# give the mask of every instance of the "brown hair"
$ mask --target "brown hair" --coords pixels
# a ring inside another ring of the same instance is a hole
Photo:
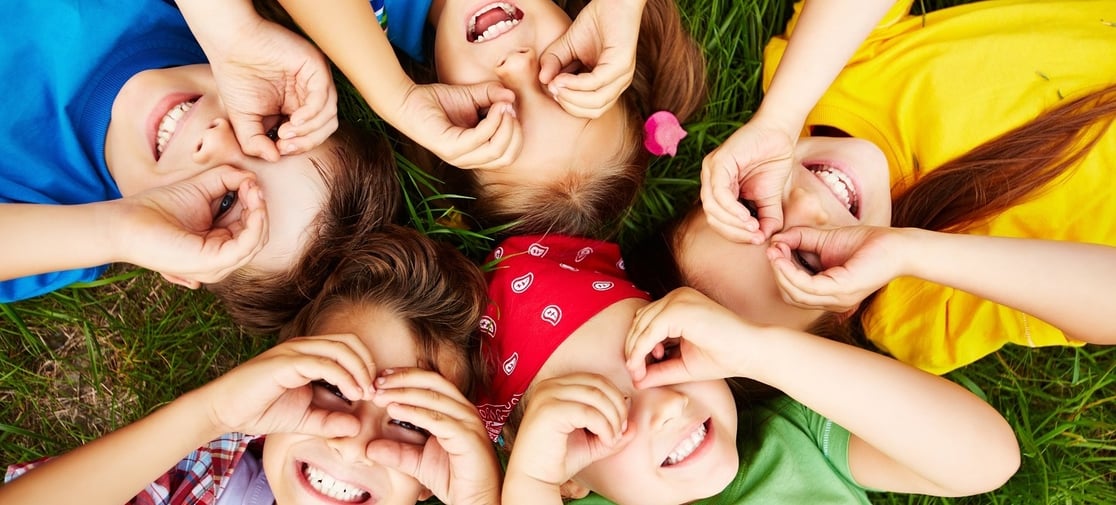
[[[315,220],[305,249],[293,267],[287,271],[264,272],[251,268],[242,268],[220,282],[206,286],[223,302],[233,320],[250,331],[268,333],[276,331],[293,317],[316,293],[339,259],[336,252],[351,249],[364,235],[396,220],[403,193],[396,176],[393,154],[383,135],[363,134],[353,126],[343,124],[327,142],[332,145],[329,158],[314,161],[324,177],[328,193],[320,214]]]
[[[577,167],[565,179],[542,186],[506,185],[482,185],[469,170],[463,176],[478,197],[471,210],[485,225],[515,223],[507,232],[522,234],[558,233],[609,239],[626,212],[634,202],[646,176],[651,155],[642,147],[643,123],[650,114],[659,110],[671,111],[683,122],[689,120],[704,103],[706,94],[705,60],[701,49],[686,31],[674,0],[648,0],[642,15],[636,54],[636,64],[633,82],[616,103],[626,114],[626,123],[624,149],[616,154],[608,167]],[[588,2],[579,0],[558,1],[572,18],[576,16]]]
[[[431,239],[414,229],[397,225],[388,225],[379,230],[368,233],[338,253],[341,257],[316,296],[280,332],[280,338],[312,334],[319,323],[327,317],[338,313],[357,310],[372,305],[387,309],[404,321],[416,338],[421,367],[438,371],[458,384],[467,395],[473,389],[474,371],[480,370],[479,345],[476,329],[486,300],[484,279],[480,269],[452,246]]]

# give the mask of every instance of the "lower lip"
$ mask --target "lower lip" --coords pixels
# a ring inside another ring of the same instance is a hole
[[[152,110],[147,121],[147,130],[149,142],[153,156],[157,161],[160,156],[157,150],[157,137],[159,125],[168,112],[174,107],[186,101],[198,98],[198,95],[187,93],[175,93],[160,100]],[[179,126],[183,123],[186,116],[179,120]],[[179,129],[178,127],[172,137],[178,133]],[[191,113],[193,109],[187,112],[187,116]]]
[[[705,421],[706,433],[705,437],[700,444],[693,452],[680,462],[673,465],[662,467],[669,470],[685,468],[694,464],[703,457],[705,453],[709,452],[712,445],[714,434],[714,429],[711,417]],[[694,426],[695,431],[698,426]],[[693,430],[689,433],[693,434]]]
[[[303,470],[303,465],[308,463],[297,461],[293,465],[293,469],[296,475],[296,478],[306,493],[324,503],[340,505],[358,505],[363,504],[370,505],[374,505],[377,501],[374,496],[365,501],[351,502],[341,501],[318,492],[309,482]]]

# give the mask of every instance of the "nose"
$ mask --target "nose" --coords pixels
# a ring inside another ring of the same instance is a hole
[[[665,427],[670,424],[672,420],[680,418],[688,404],[688,397],[678,390],[667,387],[660,387],[637,391],[633,398],[632,408],[635,416],[639,417],[641,421],[646,422],[649,429],[656,431]]]
[[[360,430],[356,435],[349,437],[338,437],[327,440],[327,445],[336,452],[344,462],[349,463],[371,464],[367,457],[367,447],[370,442],[382,437],[383,418],[386,414],[383,409],[377,407],[370,402],[355,402],[355,408],[351,413],[357,417],[361,426]]]
[[[518,102],[529,102],[541,99],[546,99],[548,95],[538,79],[539,70],[538,55],[534,49],[527,47],[521,47],[508,53],[495,69],[495,73],[503,85],[515,92]]]
[[[817,194],[803,187],[795,187],[789,193],[784,203],[784,222],[786,227],[797,226],[823,226],[827,224],[830,218],[829,214],[823,207]]]
[[[228,120],[224,118],[216,118],[210,122],[199,139],[192,157],[196,163],[209,167],[224,164],[236,164],[245,156],[242,151],[240,145]]]

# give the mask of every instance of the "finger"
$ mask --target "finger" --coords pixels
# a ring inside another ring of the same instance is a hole
[[[218,237],[223,230],[228,233],[227,239],[219,242],[219,247],[216,253],[216,259],[219,263],[226,264],[226,268],[219,272],[221,279],[214,279],[209,282],[217,282],[234,271],[248,264],[264,246],[267,240],[268,224],[266,217],[266,205],[262,197],[262,192],[253,178],[244,181],[237,190],[237,201],[243,207],[236,227],[231,226],[225,230],[217,229],[211,230],[207,237],[207,242]]]
[[[759,224],[759,230],[763,238],[769,237],[779,230],[783,227],[783,216],[782,203],[781,199],[777,197],[771,198],[752,200],[756,206]]]
[[[324,125],[329,117],[336,117],[337,111],[336,105],[337,93],[330,74],[323,64],[320,71],[313,72],[299,88],[299,107],[289,113],[289,121],[294,131],[301,135],[308,131],[315,130]],[[279,138],[284,138],[281,133]]]
[[[272,162],[280,160],[280,154],[274,142],[267,136],[262,116],[246,114],[229,111],[229,120],[242,151],[246,154]]]
[[[641,379],[633,380],[634,385],[640,389],[644,389],[666,385],[686,383],[693,381],[693,375],[686,367],[684,360],[680,359],[670,359],[646,365],[646,373]]]
[[[372,461],[386,467],[393,468],[421,482],[421,465],[423,453],[423,446],[405,443],[385,438],[370,441],[366,448],[366,456]]]
[[[567,31],[563,35],[556,39],[544,49],[539,59],[540,68],[539,81],[544,85],[550,84],[552,80],[562,72],[562,69],[572,64],[576,59],[576,54]]]
[[[320,145],[336,131],[338,126],[338,121],[336,105],[336,90],[331,84],[324,94],[325,102],[320,105],[320,109],[310,110],[311,104],[305,105],[293,113],[288,121],[280,126],[278,133],[280,140],[276,143],[280,152],[285,155],[306,152]]]
[[[330,342],[338,346],[337,352],[338,360],[357,380],[366,393],[365,399],[370,399],[375,389],[375,382],[377,370],[371,351],[365,343],[355,334],[342,333],[338,334],[317,335],[310,339]]]
[[[517,157],[522,146],[522,134],[512,106],[506,102],[493,107],[497,114],[491,113],[474,128],[463,132],[462,137],[462,145],[474,146],[457,157],[455,165],[462,168],[475,169],[486,169],[504,166]]]
[[[572,383],[566,384],[554,393],[554,398],[562,401],[575,411],[576,417],[587,422],[593,422],[593,426],[576,423],[569,425],[574,428],[586,428],[609,443],[613,443],[624,428],[627,418],[628,400],[610,382],[606,382],[602,379],[588,383]]]
[[[289,155],[307,152],[321,145],[335,133],[339,125],[338,119],[335,117],[329,119],[329,122],[318,129],[304,133],[305,134],[287,139],[280,139],[276,144],[280,152],[284,155]],[[283,134],[281,126],[279,135]]]
[[[447,378],[437,372],[413,367],[388,368],[381,371],[375,382],[378,390],[388,390],[400,388],[418,388],[432,390],[462,403],[469,403],[459,389]]]
[[[762,234],[758,233],[759,223],[739,201],[740,186],[732,170],[716,164],[712,159],[713,154],[706,155],[701,173],[701,185],[700,194],[706,217],[715,230],[731,240],[752,243],[762,243]],[[739,240],[745,236],[746,240]]]
[[[791,304],[802,308],[813,309],[821,308],[828,309],[840,306],[839,300],[834,289],[837,287],[830,278],[824,275],[813,276],[802,270],[791,261],[785,258],[779,258],[772,263],[775,279],[782,292],[784,300]]]
[[[300,375],[285,377],[290,381],[282,384],[289,389],[299,387],[319,379],[324,380],[335,386],[350,400],[363,399],[367,392],[373,390],[371,376],[363,359],[345,342],[315,337],[301,337],[289,340],[283,344],[292,355],[288,358],[292,363],[292,369]]]
[[[394,388],[392,389],[377,389],[372,401],[377,405],[385,408],[394,405],[402,405],[426,409],[439,412],[440,416],[456,420],[461,423],[468,423],[478,419],[475,413],[476,409],[471,404],[433,390],[418,388]],[[425,425],[419,425],[429,430]]]
[[[484,425],[476,415],[471,419],[461,420],[446,412],[414,405],[395,403],[386,406],[387,414],[394,419],[408,423],[421,428],[437,439],[438,444],[449,454],[460,455],[476,450],[478,446],[483,446],[488,440]],[[397,427],[402,430],[408,428]]]
[[[498,82],[492,81],[462,87],[473,102],[474,109],[480,109],[489,108],[498,103],[513,103],[517,100],[515,93]]]

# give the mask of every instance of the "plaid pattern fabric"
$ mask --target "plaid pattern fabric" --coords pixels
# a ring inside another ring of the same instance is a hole
[[[216,503],[217,496],[251,442],[259,437],[237,433],[228,433],[195,450],[182,460],[173,468],[146,487],[126,504],[130,505],[212,505]],[[10,482],[52,458],[44,458],[32,462],[13,465],[9,467],[5,476],[5,482]]]

